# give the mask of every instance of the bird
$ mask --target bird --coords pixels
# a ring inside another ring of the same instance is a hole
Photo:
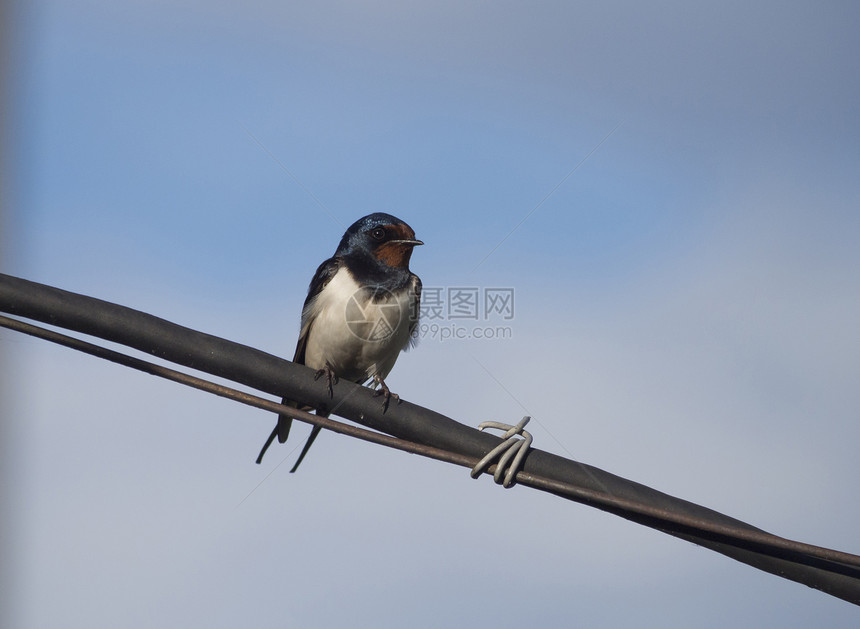
[[[399,396],[391,392],[385,382],[401,351],[405,351],[416,344],[422,285],[420,278],[409,270],[409,263],[414,247],[425,243],[416,239],[414,230],[403,221],[387,213],[377,212],[360,218],[346,230],[333,256],[322,263],[312,278],[302,310],[300,332],[293,360],[316,370],[316,379],[326,376],[329,392],[333,396],[333,386],[340,378],[361,384],[372,383],[383,398],[383,411],[387,410],[391,397],[399,400]],[[292,421],[287,415],[279,415],[277,423],[261,450],[255,463],[259,464],[276,436],[281,444],[287,440]],[[314,426],[291,472],[295,472],[321,430],[320,426]],[[296,402],[284,397],[282,404],[298,407]],[[319,416],[329,415],[318,410]]]

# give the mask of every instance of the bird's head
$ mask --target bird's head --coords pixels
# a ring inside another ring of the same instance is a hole
[[[394,216],[384,213],[374,213],[360,219],[350,226],[344,234],[335,255],[370,256],[379,262],[391,267],[408,268],[410,258],[414,247],[424,243],[415,238],[414,230],[407,224]]]

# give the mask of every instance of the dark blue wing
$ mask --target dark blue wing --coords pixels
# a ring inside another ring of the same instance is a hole
[[[302,314],[301,329],[294,356],[293,362],[300,364],[305,364],[305,353],[309,330],[312,323],[309,319],[309,307],[323,289],[331,280],[337,272],[341,265],[340,258],[333,257],[323,262],[318,268],[311,281],[306,299],[303,306]]]

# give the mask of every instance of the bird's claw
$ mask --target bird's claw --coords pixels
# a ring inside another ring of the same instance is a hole
[[[337,384],[339,379],[332,369],[331,365],[327,362],[324,368],[317,370],[314,377],[315,381],[324,376],[326,377],[330,397],[333,397],[333,384]]]
[[[379,396],[383,396],[383,414],[387,411],[391,398],[394,398],[399,405],[400,401],[400,396],[396,393],[392,393],[389,388],[385,383],[383,379],[375,376],[374,380],[379,388],[374,390],[374,395]]]
[[[530,421],[531,417],[525,416],[518,424],[514,426],[498,422],[484,422],[478,425],[478,429],[492,428],[506,431],[502,436],[503,441],[479,461],[472,470],[471,474],[472,478],[477,478],[493,462],[495,458],[499,457],[494,475],[494,481],[509,489],[514,483],[515,477],[521,466],[524,458],[533,440],[532,434],[524,430],[524,426]],[[524,439],[515,439],[516,435],[522,435]],[[508,472],[503,477],[506,467]],[[512,458],[513,462],[508,465]]]

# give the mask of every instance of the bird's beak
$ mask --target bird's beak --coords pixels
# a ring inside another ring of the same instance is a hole
[[[424,245],[423,241],[415,239],[400,239],[396,240],[391,240],[387,242],[409,245],[413,246]]]

